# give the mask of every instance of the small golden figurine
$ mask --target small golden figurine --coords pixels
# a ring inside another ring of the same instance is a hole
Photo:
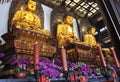
[[[32,30],[38,32],[46,34],[49,34],[48,31],[46,31],[42,30],[41,23],[41,21],[39,17],[37,16],[36,11],[36,2],[31,0],[29,0],[27,4],[26,5],[22,5],[20,9],[20,10],[17,11],[14,16],[11,22],[11,26],[13,27],[20,28],[28,30]]]
[[[79,40],[77,38],[72,26],[71,26],[73,22],[73,17],[68,15],[64,18],[64,24],[59,24],[57,27],[57,37],[59,46],[63,46],[69,43],[74,42],[78,42]]]
[[[85,44],[92,47],[97,45],[97,44],[96,40],[94,36],[95,30],[95,28],[88,28],[88,34],[84,35],[84,40]]]

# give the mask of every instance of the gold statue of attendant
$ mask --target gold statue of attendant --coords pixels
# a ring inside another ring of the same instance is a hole
[[[95,30],[95,28],[88,28],[88,34],[84,35],[84,40],[85,44],[92,47],[97,45],[97,44],[96,40],[94,36]]]
[[[41,23],[41,21],[39,17],[37,16],[36,11],[36,2],[31,0],[29,0],[27,4],[26,5],[22,5],[20,9],[20,10],[17,11],[14,16],[11,23],[12,27],[20,28],[28,30],[32,30],[37,32],[49,34],[48,31],[46,31],[42,30]]]
[[[69,43],[74,42],[78,42],[78,40],[72,26],[71,26],[73,22],[73,17],[68,15],[64,18],[64,24],[59,24],[57,27],[57,37],[59,46],[63,46]]]

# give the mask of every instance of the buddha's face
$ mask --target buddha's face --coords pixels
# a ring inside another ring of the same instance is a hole
[[[70,24],[70,26],[73,22],[73,17],[71,16],[67,16],[64,20],[64,21],[66,24]]]
[[[91,28],[89,31],[90,34],[94,34],[95,32],[95,28]]]
[[[31,0],[29,0],[28,5],[27,6],[30,11],[35,11],[36,9],[36,2],[35,2]]]

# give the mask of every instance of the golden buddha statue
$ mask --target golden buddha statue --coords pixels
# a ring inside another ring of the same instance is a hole
[[[88,34],[84,35],[84,40],[85,44],[92,47],[97,45],[97,44],[96,40],[94,36],[95,30],[95,28],[88,28]]]
[[[20,28],[28,30],[31,30],[42,33],[49,34],[49,32],[45,30],[46,31],[42,30],[41,23],[41,21],[39,17],[37,16],[36,11],[36,2],[31,0],[29,0],[27,4],[26,5],[22,5],[20,9],[20,10],[17,11],[14,16],[11,22],[11,26],[13,27]]]
[[[94,38],[95,28],[88,28],[88,34],[84,35],[84,44],[91,47],[97,47],[99,45],[101,46],[102,45],[97,43],[95,37]],[[102,52],[103,50],[106,55],[110,55],[110,51],[109,48],[102,48]]]
[[[68,15],[64,18],[64,23],[63,24],[59,24],[57,27],[57,37],[59,46],[63,46],[69,43],[74,42],[79,42],[79,40],[77,38],[72,26],[71,26],[73,22],[73,17]]]

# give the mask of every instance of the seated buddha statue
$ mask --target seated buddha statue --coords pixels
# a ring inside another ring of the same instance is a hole
[[[95,28],[91,27],[93,28],[88,28],[87,32],[88,30],[88,34],[84,35],[84,44],[89,46],[92,47],[96,47],[97,45],[101,45],[99,44],[98,44],[94,36],[95,30]],[[110,50],[107,48],[102,48],[102,49],[105,53],[106,54],[110,54]]]
[[[87,32],[88,30],[88,34],[85,34],[84,36],[84,40],[85,44],[92,47],[97,45],[97,44],[96,40],[94,36],[95,30],[95,28],[88,28]]]
[[[58,44],[59,46],[63,46],[69,43],[75,42],[79,42],[79,40],[77,38],[72,26],[73,21],[73,17],[68,15],[64,18],[64,23],[63,24],[59,24],[57,27],[57,34]]]
[[[36,2],[31,0],[29,0],[27,3],[27,4],[21,6],[19,10],[15,13],[11,22],[11,26],[14,27],[23,29],[30,30],[42,33],[49,34],[49,32],[45,30],[42,29],[41,25],[41,21],[39,17],[37,16],[36,11]]]

